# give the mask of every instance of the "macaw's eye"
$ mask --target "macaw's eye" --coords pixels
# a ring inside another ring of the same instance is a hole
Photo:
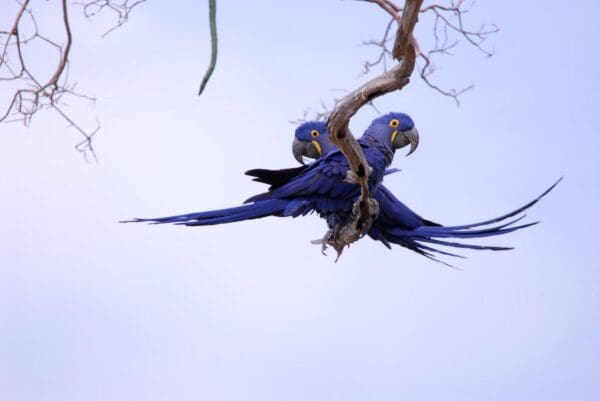
[[[399,120],[395,119],[392,119],[389,123],[390,127],[395,128],[397,128],[399,125]]]
[[[320,134],[320,132],[316,130],[312,130],[310,133],[313,138],[315,138],[319,136]]]

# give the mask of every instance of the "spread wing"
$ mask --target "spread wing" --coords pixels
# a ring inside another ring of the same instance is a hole
[[[265,169],[253,169],[245,172],[246,175],[253,177],[253,181],[263,183],[270,185],[269,192],[284,185],[300,174],[309,167],[304,165],[303,165],[298,167],[293,168],[273,170]]]
[[[257,177],[259,182],[265,182],[271,184],[270,191],[248,198],[245,203],[252,203],[268,199],[283,199],[294,200],[284,214],[289,215],[305,214],[314,211],[324,214],[339,212],[347,213],[351,210],[354,199],[359,195],[359,187],[344,180],[350,165],[340,152],[332,152],[311,164],[294,169],[278,170],[250,170],[247,174]]]

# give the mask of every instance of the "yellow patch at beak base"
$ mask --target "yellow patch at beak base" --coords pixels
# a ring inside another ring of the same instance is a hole
[[[391,143],[393,143],[399,131],[397,130],[396,130],[392,133],[391,138]]]
[[[322,150],[321,146],[318,142],[313,140],[313,141],[310,142],[313,144],[317,151],[320,157],[321,155],[322,157]]]

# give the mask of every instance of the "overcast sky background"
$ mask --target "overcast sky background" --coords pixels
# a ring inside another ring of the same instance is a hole
[[[72,10],[75,39],[70,73],[80,91],[98,97],[97,106],[70,109],[83,125],[93,126],[96,114],[103,125],[95,143],[100,163],[86,163],[72,147],[80,138],[50,111],[36,118],[27,130],[15,124],[0,127],[0,401],[211,400],[594,400],[600,399],[600,265],[598,261],[600,206],[600,84],[597,48],[599,2],[588,0],[571,7],[561,2],[480,1],[467,17],[469,27],[492,21],[502,28],[488,43],[496,52],[490,60],[462,43],[453,56],[440,59],[434,79],[446,87],[476,84],[476,89],[464,95],[459,108],[415,79],[406,89],[377,101],[380,111],[405,111],[413,117],[422,135],[420,149],[407,159],[398,154],[393,165],[403,171],[386,179],[386,185],[422,216],[447,224],[468,223],[509,211],[536,196],[562,175],[566,179],[527,216],[539,226],[485,242],[516,247],[512,252],[468,252],[469,259],[454,261],[463,271],[448,269],[399,247],[390,251],[367,238],[352,246],[337,263],[309,242],[323,234],[326,226],[317,218],[271,219],[195,229],[169,226],[119,225],[118,220],[182,213],[235,205],[263,188],[242,174],[251,167],[294,167],[290,144],[294,127],[289,121],[337,95],[331,88],[353,89],[363,81],[360,63],[376,53],[358,43],[381,35],[388,18],[376,6],[356,1],[219,2],[220,54],[216,71],[203,97],[194,96],[210,55],[205,1],[149,2],[136,9],[128,23],[102,40],[100,36],[114,20],[109,14],[89,23]],[[377,114],[365,107],[351,123],[358,134]],[[15,3],[3,0],[0,5],[2,27],[14,16]],[[431,24],[423,18],[418,27],[418,37],[430,35]]]

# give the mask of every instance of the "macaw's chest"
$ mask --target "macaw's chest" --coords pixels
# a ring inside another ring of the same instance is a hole
[[[375,191],[378,185],[382,183],[386,170],[390,165],[393,159],[393,153],[390,149],[369,148],[363,149],[364,153],[368,163],[371,168],[371,173],[369,177],[368,185],[371,192]]]
[[[317,210],[321,217],[325,218],[330,228],[340,224],[345,224],[352,216],[352,209],[354,204],[360,195],[360,187],[355,184],[351,184],[347,182],[342,182],[339,187],[341,191],[334,193],[338,196],[320,198],[317,203]],[[375,194],[383,179],[386,170],[391,163],[393,152],[386,152],[376,148],[363,148],[364,153],[371,169],[371,173],[369,177],[368,184],[369,190],[371,194]],[[348,166],[346,163],[343,173],[343,177],[347,174]],[[330,192],[330,196],[334,194]]]

